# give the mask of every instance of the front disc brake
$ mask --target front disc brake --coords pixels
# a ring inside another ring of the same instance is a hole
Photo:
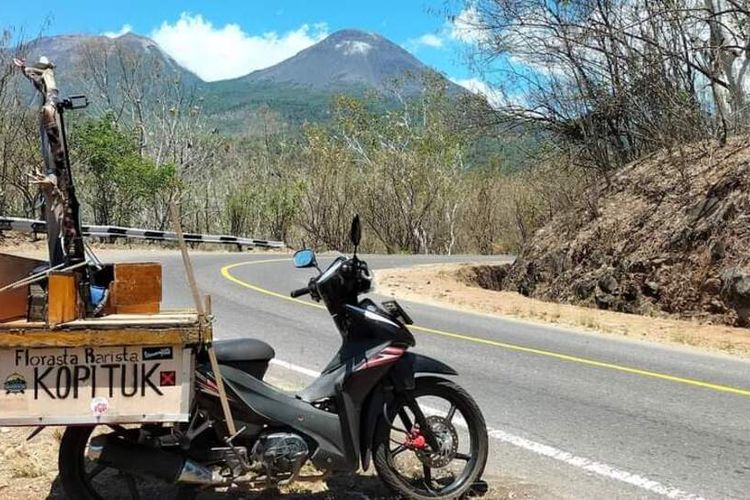
[[[422,463],[431,468],[439,468],[447,466],[453,459],[456,454],[458,446],[458,435],[456,429],[448,420],[443,417],[437,416],[431,416],[426,418],[428,424],[439,444],[439,448],[437,451],[428,449],[420,450],[415,450],[416,454]]]

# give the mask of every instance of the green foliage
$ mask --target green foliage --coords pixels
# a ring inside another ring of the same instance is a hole
[[[95,224],[106,224],[128,225],[134,222],[147,204],[162,192],[175,186],[177,182],[176,168],[173,163],[158,165],[151,159],[139,154],[137,137],[133,131],[123,130],[113,120],[112,115],[106,114],[99,118],[86,120],[76,128],[71,142],[77,166],[82,167],[83,172],[84,200],[92,209]]]
[[[333,93],[316,90],[297,85],[259,82],[255,83],[237,79],[213,83],[203,102],[204,110],[211,124],[227,134],[240,135],[261,135],[265,132],[258,127],[262,121],[261,112],[265,107],[276,113],[281,121],[290,125],[294,129],[308,122],[323,122],[330,119],[330,106]]]
[[[395,106],[381,95],[338,95],[332,101],[327,122],[304,125],[301,135],[289,134],[275,125],[269,111],[261,136],[231,141],[221,163],[221,172],[231,172],[231,178],[217,172],[216,184],[227,184],[226,195],[218,197],[227,233],[280,238],[295,246],[308,245],[321,249],[347,250],[348,229],[352,214],[360,213],[370,236],[364,240],[364,250],[393,253],[427,253],[516,251],[528,237],[561,204],[560,200],[570,192],[565,172],[549,167],[539,168],[539,174],[531,175],[521,162],[518,144],[533,148],[539,142],[534,136],[520,136],[512,143],[465,126],[464,110],[446,91],[439,79],[427,80],[426,91],[418,97],[406,100]]]
[[[463,156],[466,138],[460,131],[453,128],[453,113],[443,85],[435,80],[427,82],[427,91],[419,98],[405,103],[400,107],[382,113],[382,102],[375,97],[362,99],[350,96],[341,96],[336,99],[332,113],[334,120],[330,127],[309,127],[306,134],[305,152],[310,161],[305,212],[300,214],[301,224],[314,240],[330,247],[343,247],[348,220],[354,212],[360,213],[385,251],[425,253],[437,251],[450,252],[456,244],[455,225],[457,221]]]
[[[232,149],[229,156],[231,164],[239,166],[237,180],[228,188],[224,219],[231,234],[250,236],[264,235],[266,237],[282,240],[289,238],[300,206],[301,189],[301,181],[295,168],[298,162],[294,157],[299,154],[297,143],[288,143],[278,138],[266,137],[262,140],[251,140]]]
[[[456,96],[441,77],[426,75],[422,92],[386,96],[353,88],[340,95],[295,86],[235,81],[221,83],[221,92],[201,97],[185,90],[182,84],[155,74],[144,86],[137,77],[127,86],[106,86],[90,93],[94,102],[88,111],[67,114],[73,171],[85,222],[164,229],[168,225],[167,208],[172,200],[180,203],[184,229],[192,232],[221,233],[283,240],[296,247],[304,243],[320,249],[348,250],[348,227],[354,213],[360,213],[367,228],[363,251],[421,253],[516,251],[532,231],[561,205],[555,191],[569,193],[563,171],[539,169],[539,176],[523,176],[530,167],[523,151],[536,148],[542,141],[532,133],[510,136],[494,124],[481,123],[463,96]],[[2,184],[0,206],[31,211],[36,187],[28,183],[29,165],[39,164],[35,112],[14,104],[0,110],[0,148]],[[142,62],[122,59],[127,74],[142,75],[150,71]],[[473,105],[487,115],[487,102],[475,99]],[[16,124],[23,124],[22,134],[13,131]]]

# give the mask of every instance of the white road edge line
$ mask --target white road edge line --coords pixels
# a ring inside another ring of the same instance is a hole
[[[614,480],[626,483],[655,494],[678,500],[706,500],[702,497],[659,482],[637,474],[631,473],[585,457],[578,456],[560,449],[524,438],[501,430],[488,427],[488,435],[493,438],[516,447],[559,461],[571,466]],[[270,364],[296,372],[311,378],[316,378],[320,376],[320,372],[277,359],[271,359]]]

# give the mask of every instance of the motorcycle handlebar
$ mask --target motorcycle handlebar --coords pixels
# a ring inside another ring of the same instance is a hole
[[[306,287],[295,290],[293,290],[290,294],[291,298],[296,298],[310,293],[310,291],[309,287]]]

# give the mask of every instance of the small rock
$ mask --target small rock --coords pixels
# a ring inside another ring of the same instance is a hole
[[[716,314],[723,314],[727,312],[727,309],[722,301],[718,299],[714,298],[707,304],[705,308],[709,313]]]
[[[660,286],[658,282],[652,281],[648,281],[643,284],[643,294],[649,297],[656,298],[659,296],[660,290]]]
[[[11,429],[7,427],[0,427],[0,433],[5,434],[11,432]]]
[[[601,291],[597,291],[595,297],[595,301],[597,305],[600,309],[610,309],[616,300],[614,296],[610,294]]]
[[[574,292],[577,298],[582,300],[587,298],[591,296],[594,291],[596,286],[595,282],[587,280],[582,280],[575,283],[574,288]]]
[[[722,284],[721,280],[717,278],[708,278],[702,283],[701,287],[701,291],[706,294],[712,296],[718,295],[720,293]]]
[[[611,275],[606,275],[598,280],[598,285],[601,290],[607,294],[611,294],[614,293],[618,286],[617,280]]]
[[[739,326],[750,326],[750,275],[737,268],[729,268],[722,272],[721,277],[722,284],[721,291],[721,297],[726,305],[730,306],[737,314],[737,322]]]
[[[721,260],[725,257],[726,253],[726,244],[722,241],[717,241],[711,245],[710,251],[711,257],[714,262]]]

